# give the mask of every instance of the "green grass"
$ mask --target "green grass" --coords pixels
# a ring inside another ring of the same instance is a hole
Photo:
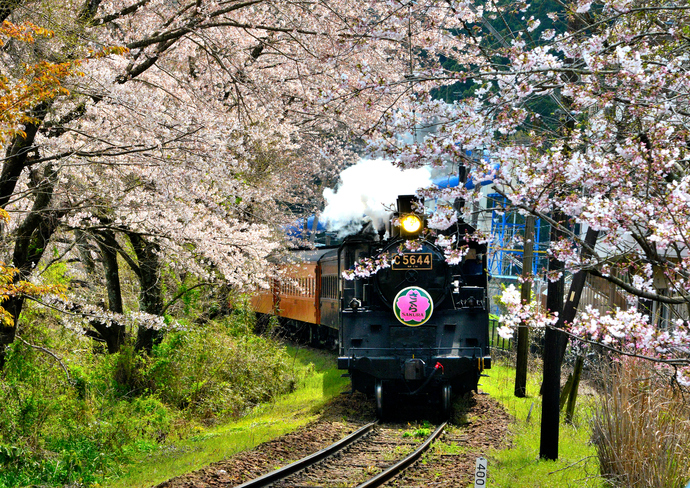
[[[189,438],[157,449],[144,457],[137,463],[126,467],[122,475],[103,484],[107,487],[148,487],[179,475],[195,470],[244,450],[250,449],[261,443],[299,428],[317,417],[327,400],[342,391],[348,382],[335,367],[334,356],[303,349],[288,348],[299,383],[295,392],[282,396],[273,402],[256,407],[249,415],[237,421],[210,428],[199,428],[197,433]]]
[[[591,399],[584,395],[579,395],[574,419],[572,425],[561,422],[559,440],[559,458],[555,461],[539,460],[541,409],[541,398],[538,394],[542,375],[541,371],[528,373],[527,398],[518,398],[514,396],[515,369],[504,365],[493,365],[491,370],[487,371],[489,378],[483,378],[481,389],[500,401],[515,420],[511,428],[513,435],[510,448],[489,452],[488,477],[488,486],[495,488],[535,488],[539,487],[558,488],[562,487],[599,488],[606,486],[600,477],[598,463],[594,446],[590,444],[590,429],[589,424]]]

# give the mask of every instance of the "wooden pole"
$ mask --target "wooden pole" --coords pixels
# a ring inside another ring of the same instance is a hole
[[[558,328],[547,327],[545,337],[542,392],[543,394],[540,457],[544,459],[556,460],[558,456],[560,381],[562,356],[565,349],[566,337]],[[547,307],[550,311],[559,313],[559,321],[557,326],[563,327],[563,298],[564,286],[563,273],[564,267],[562,262],[552,257],[549,261],[549,272],[561,272],[561,278],[556,282],[549,282]],[[575,120],[568,112],[572,102],[570,98],[562,95],[562,105],[565,119],[562,129],[566,139],[575,127]],[[562,235],[557,226],[566,225],[566,219],[562,211],[556,211],[553,216],[556,225],[551,228],[550,242],[556,242]],[[568,19],[568,32],[573,35],[582,28],[582,20],[579,16],[571,15]],[[577,80],[578,74],[572,71],[564,74],[568,81],[573,82]],[[573,65],[575,61],[571,58],[566,58],[565,65]],[[566,145],[565,151],[567,155],[571,151]],[[579,303],[579,293],[576,299]]]
[[[531,215],[526,217],[525,226],[523,252],[521,298],[522,304],[529,304],[531,300],[531,289],[534,231],[535,219]],[[526,389],[529,349],[529,327],[523,323],[518,328],[515,388],[514,393],[516,397],[524,398],[526,395]]]
[[[560,381],[561,371],[560,352],[563,333],[555,328],[547,327],[545,332],[544,347],[542,392],[542,418],[540,438],[540,458],[554,460],[558,459],[559,421],[560,413]],[[552,256],[549,260],[549,272],[554,273],[562,273],[559,279],[548,281],[547,309],[552,313],[562,314],[564,289],[563,268],[563,263]],[[550,239],[553,243],[558,241],[562,233],[557,225],[564,225],[565,216],[560,212],[555,212],[554,219],[557,224],[551,226]]]
[[[566,401],[571,391],[573,383],[573,376],[571,373],[565,383],[561,390],[559,407],[561,411],[566,403]]]

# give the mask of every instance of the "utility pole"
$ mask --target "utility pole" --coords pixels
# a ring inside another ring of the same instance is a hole
[[[547,327],[545,333],[543,367],[542,398],[542,415],[540,445],[540,458],[552,460],[558,459],[560,401],[561,351],[564,340],[562,331],[555,328]],[[560,277],[554,281],[549,280],[547,287],[547,309],[552,313],[558,313],[559,318],[563,311],[564,280],[563,274],[564,264],[551,255],[549,262],[549,273],[561,273]],[[565,225],[565,217],[562,212],[555,212],[550,234],[550,240],[554,242],[558,241],[562,233],[558,226]]]
[[[565,305],[563,305],[563,279],[558,280],[558,283],[549,283],[547,306],[552,312],[559,311],[559,319],[555,327],[546,328],[544,358],[544,377],[542,387],[542,413],[540,457],[546,459],[554,460],[558,458],[559,423],[560,409],[560,380],[562,360],[567,346],[567,338],[561,329],[574,320],[586,279],[587,270],[580,270],[574,274]],[[599,232],[589,228],[585,238],[585,247],[582,252],[583,257],[589,255],[589,250],[595,247]],[[549,270],[553,263],[562,271],[563,264],[551,258],[549,262]],[[551,238],[555,238],[552,226]],[[562,309],[556,309],[559,305]]]
[[[560,273],[560,277],[555,281],[549,281],[548,288],[547,307],[551,313],[558,313],[559,321],[556,327],[547,327],[545,334],[542,393],[542,417],[540,447],[540,458],[554,460],[558,459],[559,424],[560,410],[560,387],[561,365],[563,353],[567,344],[565,334],[560,330],[564,324],[564,309],[563,305],[564,291],[564,264],[553,257],[549,258],[549,271],[555,274]],[[572,99],[562,95],[560,105],[564,112],[565,121],[562,126],[563,136],[567,139],[575,127],[575,120],[571,114]],[[550,238],[551,242],[557,242],[564,233],[559,229],[567,227],[567,220],[562,211],[558,210],[553,213],[553,223],[551,229]],[[582,20],[578,14],[571,14],[568,18],[567,30],[570,35],[576,35],[582,27]],[[567,82],[577,82],[578,76],[575,71],[569,71],[562,75]],[[573,302],[569,300],[568,314],[574,318],[577,306],[571,307]],[[563,65],[572,67],[575,63],[574,59],[568,57]],[[569,154],[570,150],[566,145],[565,152]],[[578,293],[576,301],[580,302]],[[581,281],[584,285],[584,275]]]
[[[522,282],[521,289],[521,303],[524,305],[531,303],[531,284],[532,276],[533,246],[535,219],[530,215],[525,218],[525,228],[523,244]],[[524,398],[526,395],[526,389],[529,349],[529,327],[523,323],[518,326],[515,389],[514,393],[516,397]]]

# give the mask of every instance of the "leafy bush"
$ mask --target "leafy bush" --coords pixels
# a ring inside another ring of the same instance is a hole
[[[94,485],[143,452],[151,451],[167,439],[185,436],[197,422],[216,421],[226,416],[236,416],[286,390],[289,384],[287,356],[278,344],[251,334],[253,325],[247,322],[248,316],[241,316],[187,331],[171,332],[150,356],[140,356],[127,344],[118,354],[108,355],[93,347],[90,339],[45,326],[22,324],[21,336],[27,343],[18,340],[11,346],[5,368],[0,376],[0,487],[39,485],[43,486]],[[62,362],[31,346],[26,343],[40,344],[50,349]]]
[[[224,323],[210,323],[205,327],[183,332],[171,333],[154,351],[148,376],[154,389],[166,403],[204,418],[211,419],[219,415],[239,416],[249,407],[268,400],[275,395],[286,391],[288,368],[287,355],[272,341],[253,335],[239,326],[241,333],[238,333],[238,325],[228,321]]]
[[[630,488],[682,488],[690,477],[690,408],[680,392],[671,388],[668,381],[664,381],[652,365],[641,360],[625,358],[620,362],[606,368],[603,377],[607,379],[605,389],[602,393],[593,421],[593,440],[597,449],[602,474],[615,486]]]

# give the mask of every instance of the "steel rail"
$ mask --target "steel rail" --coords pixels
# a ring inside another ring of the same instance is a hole
[[[374,488],[382,485],[398,474],[403,471],[420,458],[423,453],[427,450],[436,438],[440,436],[448,422],[444,422],[413,452],[403,459],[367,481],[357,486],[356,488]]]
[[[344,438],[329,446],[308,456],[262,476],[236,486],[236,488],[257,488],[266,486],[314,464],[342,450],[371,431],[377,422],[373,422],[366,425]]]

